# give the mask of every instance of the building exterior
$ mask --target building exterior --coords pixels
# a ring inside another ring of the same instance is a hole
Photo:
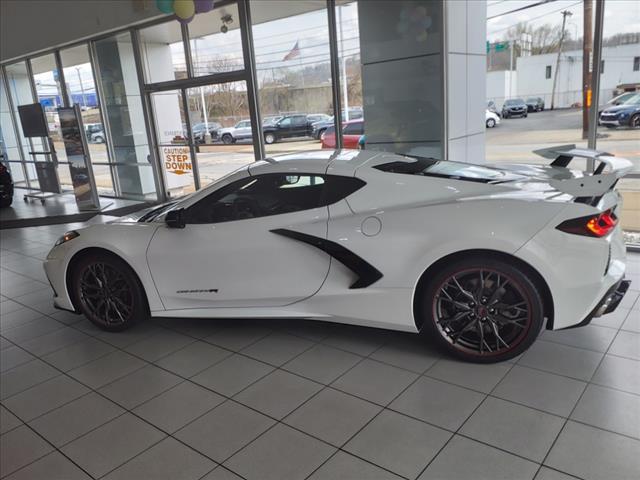
[[[487,100],[494,100],[499,108],[505,99],[511,97],[542,97],[548,107],[551,103],[551,96],[557,53],[548,54],[522,57],[517,59],[515,72],[497,71],[487,73]],[[600,103],[604,103],[619,93],[625,88],[631,88],[635,85],[640,87],[640,44],[627,44],[614,47],[603,47],[602,52],[603,67],[600,83]],[[582,103],[582,50],[566,51],[561,55],[556,88],[555,107],[565,108]],[[510,95],[508,78],[510,73],[514,76]]]
[[[343,122],[354,109],[364,112],[367,148],[465,161],[484,161],[484,87],[486,1],[403,0],[399,1],[345,0],[219,0],[212,11],[196,15],[190,23],[183,25],[174,17],[160,13],[153,1],[132,0],[93,2],[35,0],[28,2],[10,0],[2,2],[0,101],[2,118],[0,152],[8,163],[18,186],[38,188],[34,161],[29,152],[47,148],[44,140],[24,138],[17,114],[18,105],[40,102],[44,107],[59,162],[59,174],[63,188],[72,187],[60,132],[56,107],[80,104],[95,177],[101,194],[123,198],[160,200],[198,189],[242,165],[267,155],[320,148],[320,143],[306,137],[267,145],[260,132],[264,122],[292,113],[333,115],[340,109]],[[38,36],[20,35],[27,29],[38,29]],[[66,18],[63,29],[50,18]]]

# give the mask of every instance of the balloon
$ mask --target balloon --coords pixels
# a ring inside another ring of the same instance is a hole
[[[174,0],[173,9],[176,15],[181,22],[182,23],[189,23],[192,19],[195,14],[195,6],[193,0]]]
[[[168,14],[172,14],[173,12],[173,0],[156,0],[156,5],[159,10],[163,13]]]
[[[194,0],[195,8],[195,13],[204,13],[208,12],[213,9],[214,5],[214,0]]]

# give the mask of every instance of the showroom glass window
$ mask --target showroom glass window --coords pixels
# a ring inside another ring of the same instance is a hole
[[[266,145],[266,152],[270,154],[321,148],[318,140],[313,138],[311,120],[302,128],[293,129],[288,120],[286,125],[277,125],[281,118],[293,114],[320,114],[333,115],[333,106],[326,1],[302,0],[294,2],[283,0],[268,1],[252,0],[250,3],[258,85],[258,96],[265,135],[272,143]],[[273,132],[273,137],[267,136],[269,131]]]
[[[140,45],[142,53],[142,59],[145,79],[147,83],[154,83],[182,79],[187,77],[187,68],[182,35],[181,24],[175,20],[171,20],[164,23],[140,30]]]
[[[22,161],[21,152],[19,148],[18,141],[14,127],[14,119],[11,111],[5,86],[4,79],[0,78],[0,155],[0,159],[9,169],[12,175],[13,182],[17,186],[26,186],[26,181]]]
[[[34,142],[29,138],[25,138],[18,116],[17,106],[31,104],[35,101],[32,91],[26,63],[23,61],[7,65],[5,69],[9,92],[13,107],[13,116],[15,120],[20,143],[25,157],[23,160],[29,183],[30,188],[39,188],[35,166],[33,162],[33,156],[28,155],[28,151],[33,151],[37,146],[42,147],[41,142]]]
[[[68,96],[67,101],[68,105],[79,105],[85,130],[85,134],[98,190],[100,194],[115,195],[114,190],[106,142],[107,138],[101,116],[100,105],[90,58],[88,45],[85,44],[59,51]]]
[[[102,113],[108,120],[110,128],[110,138],[105,139],[112,144],[114,179],[117,183],[118,195],[125,198],[138,199],[156,199],[156,194],[153,169],[150,162],[150,155],[141,97],[135,63],[131,33],[124,33],[96,41],[94,45],[96,66],[102,94],[101,103]]]

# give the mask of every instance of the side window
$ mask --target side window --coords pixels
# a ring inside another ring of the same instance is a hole
[[[545,78],[550,80],[552,72],[552,68],[550,65],[545,67]]]
[[[287,127],[291,125],[292,121],[291,117],[287,117],[280,121],[279,124],[281,126]]]
[[[321,175],[299,174],[295,175],[287,174],[267,174],[255,177],[249,177],[233,183],[213,193],[190,208],[187,213],[187,222],[196,224],[224,222],[290,213],[319,207],[323,198],[324,188],[324,179]]]
[[[307,120],[306,121],[306,117],[300,116],[295,116],[297,117],[293,117],[293,125],[296,126],[300,126],[305,124]]]

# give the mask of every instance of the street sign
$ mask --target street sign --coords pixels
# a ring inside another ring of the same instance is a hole
[[[503,51],[508,49],[509,43],[507,42],[500,42],[495,44],[495,51],[498,52]]]

